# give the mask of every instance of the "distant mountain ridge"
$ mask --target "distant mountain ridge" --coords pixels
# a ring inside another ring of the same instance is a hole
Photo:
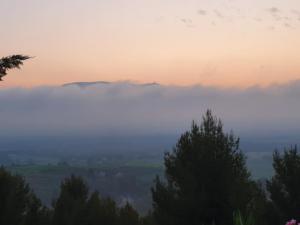
[[[92,86],[101,84],[102,85],[119,84],[130,84],[140,86],[156,86],[161,84],[155,82],[149,83],[143,83],[141,84],[129,81],[118,81],[114,82],[102,81],[95,81],[93,82],[76,82],[68,83],[61,85],[64,87],[73,86],[77,86],[81,88],[84,88]]]

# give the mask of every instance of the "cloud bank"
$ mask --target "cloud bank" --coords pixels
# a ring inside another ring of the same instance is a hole
[[[232,129],[238,133],[278,133],[298,135],[300,121],[300,80],[284,85],[274,85],[267,88],[253,87],[245,90],[233,89],[221,89],[212,87],[194,86],[187,87],[169,86],[164,86],[156,84],[137,84],[126,82],[109,83],[105,82],[91,83],[76,83],[63,86],[51,87],[39,87],[31,89],[13,88],[0,90],[0,135],[66,135],[70,134],[128,135],[177,134],[189,128],[192,120],[200,121],[203,114],[209,107],[215,114],[223,120],[226,129]]]

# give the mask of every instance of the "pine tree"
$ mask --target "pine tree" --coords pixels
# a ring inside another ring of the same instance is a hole
[[[245,158],[239,147],[239,139],[235,137],[232,133],[228,134],[224,133],[222,122],[212,115],[209,109],[199,127],[194,121],[190,130],[182,135],[171,153],[166,153],[164,158],[166,183],[162,181],[158,176],[155,182],[155,186],[152,190],[154,212],[154,216],[158,224],[163,225],[182,225],[187,224],[191,225],[208,224],[227,225],[232,224],[233,212],[237,210],[245,212],[249,206],[252,198],[251,191],[253,183],[250,179],[250,174],[247,169],[245,163]]]
[[[46,225],[50,225],[51,223],[51,212],[49,209],[42,205],[41,201],[33,194],[32,193],[30,199],[28,202],[27,211],[25,215],[25,220],[24,225],[39,225],[41,224]]]
[[[277,211],[273,215],[276,219],[275,224],[282,224],[291,219],[292,218],[298,221],[300,220],[300,193],[299,189],[300,185],[300,155],[296,147],[293,147],[288,150],[285,150],[283,154],[281,154],[276,150],[273,156],[273,165],[275,173],[271,180],[267,184],[267,188],[270,193],[270,196],[276,210]]]
[[[0,59],[0,82],[4,76],[7,75],[7,70],[16,68],[20,69],[20,66],[23,65],[23,61],[30,59],[31,57],[23,55],[11,55],[13,56],[4,57]]]
[[[140,223],[139,215],[129,203],[126,203],[126,205],[120,209],[119,216],[119,224],[117,225],[139,225]]]
[[[87,186],[81,177],[77,177],[73,175],[71,177],[64,180],[61,185],[61,190],[60,194],[58,198],[54,203],[53,209],[54,207],[53,223],[56,225],[82,225],[85,220],[85,210],[86,204],[88,197],[88,188]]]
[[[45,225],[50,219],[45,208],[41,205],[40,201],[34,194],[30,189],[28,185],[22,177],[18,175],[14,175],[9,172],[2,167],[0,169],[0,224],[7,225],[39,225],[42,221]]]
[[[87,219],[87,225],[97,225],[101,224],[112,225],[119,225],[118,222],[118,216],[119,218],[118,211],[119,211],[116,205],[115,201],[109,198],[100,198],[98,192],[94,192],[90,197],[87,203],[86,209]]]
[[[113,225],[118,225],[118,208],[115,201],[110,198],[104,198],[106,199],[102,199],[101,204],[101,208],[102,224]]]
[[[90,197],[87,203],[86,210],[86,216],[87,214],[86,223],[88,225],[98,225],[103,224],[103,219],[101,214],[102,208],[101,201],[98,192],[94,192]]]

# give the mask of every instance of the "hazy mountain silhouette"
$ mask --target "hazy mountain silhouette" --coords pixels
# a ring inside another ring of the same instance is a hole
[[[129,81],[118,81],[114,82],[102,81],[95,81],[93,82],[75,82],[67,83],[62,85],[63,87],[76,86],[81,87],[79,88],[84,88],[97,85],[101,85],[118,84],[136,85],[139,86],[153,86],[160,85],[160,84],[155,82],[149,83],[144,83],[140,84]]]

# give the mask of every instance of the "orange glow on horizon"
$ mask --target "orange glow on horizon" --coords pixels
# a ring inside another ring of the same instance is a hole
[[[14,16],[7,24],[0,21],[0,25],[5,31],[1,36],[0,53],[4,56],[17,53],[31,55],[37,57],[25,63],[21,70],[11,71],[0,85],[4,87],[31,87],[43,85],[56,85],[78,81],[107,81],[132,80],[141,83],[155,82],[163,84],[184,85],[192,85],[199,84],[208,86],[233,87],[243,88],[255,85],[266,86],[275,83],[284,83],[294,80],[300,79],[300,60],[299,56],[300,42],[300,4],[298,0],[291,0],[275,3],[278,10],[276,15],[268,9],[276,6],[267,0],[226,1],[222,0],[204,1],[201,8],[196,0],[191,0],[187,5],[178,0],[155,1],[134,1],[130,4],[117,0],[107,2],[97,1],[77,1],[65,0],[61,2],[49,1],[38,2],[33,0],[25,1],[18,1],[19,7],[15,7],[15,1],[6,1],[0,10],[1,14],[6,15],[8,11]],[[205,15],[198,15],[199,8],[205,11]]]

